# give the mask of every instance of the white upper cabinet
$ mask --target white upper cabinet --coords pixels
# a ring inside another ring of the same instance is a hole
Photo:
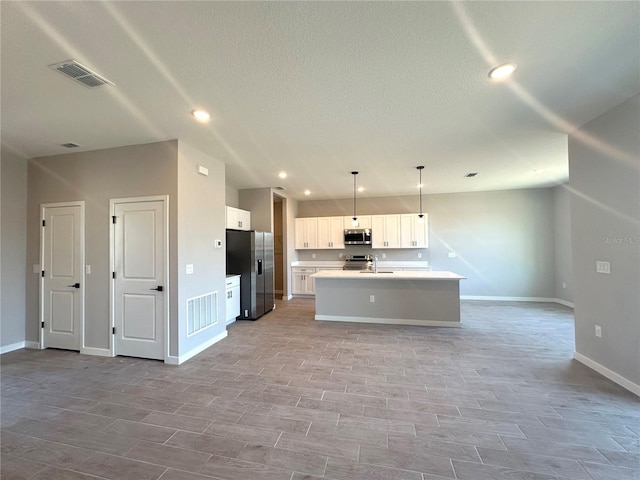
[[[428,215],[424,214],[422,221],[418,216],[418,214],[403,214],[401,217],[401,244],[402,248],[428,248]]]
[[[230,229],[243,230],[251,230],[251,224],[250,219],[251,213],[248,211],[228,206],[226,206],[226,228]]]
[[[313,217],[309,218],[295,218],[295,249],[318,249],[317,243],[318,239],[318,218]]]
[[[353,224],[353,218],[354,217],[350,216],[343,217],[344,221],[344,229],[372,229],[372,216],[357,216],[357,224],[355,227]]]
[[[343,217],[317,217],[317,249],[344,249],[344,224]]]
[[[428,217],[426,213],[421,223],[417,214],[398,214],[363,216],[358,216],[358,226],[352,226],[352,217],[319,217],[299,218],[295,219],[295,249],[344,249],[344,230],[364,228],[371,229],[373,249],[428,248]]]
[[[400,233],[400,224],[401,216],[396,214],[397,215],[376,215],[372,216],[372,224],[371,228],[372,232],[372,248],[401,248]]]

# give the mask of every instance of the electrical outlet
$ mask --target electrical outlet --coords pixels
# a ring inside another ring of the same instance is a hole
[[[599,338],[602,338],[602,329],[600,325],[595,325],[595,336]]]
[[[417,258],[420,259],[422,258],[422,253],[418,252],[417,254]]]
[[[375,302],[375,295],[370,295],[370,302],[373,303]]]
[[[186,274],[189,275],[194,273],[194,268],[193,264],[187,264],[186,267]]]
[[[448,258],[456,258],[457,254],[454,252],[448,252]]]
[[[32,273],[36,274],[40,274],[41,272],[41,268],[39,264],[33,264],[32,269]]]
[[[315,259],[316,258],[316,254],[314,253],[312,253],[312,259]]]
[[[606,261],[596,261],[596,272],[599,273],[605,274],[609,274],[611,273],[610,266],[610,262]]]
[[[89,275],[90,274],[92,273],[91,265],[85,265],[85,273]]]
[[[386,253],[382,253],[381,256],[384,260],[386,257]]]
[[[562,288],[565,289],[566,287],[566,282],[562,282]]]

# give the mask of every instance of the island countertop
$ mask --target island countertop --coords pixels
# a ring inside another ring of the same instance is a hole
[[[381,271],[377,273],[370,271],[336,270],[324,270],[311,275],[316,279],[355,279],[367,281],[384,279],[385,280],[446,280],[457,281],[467,278],[452,272],[446,271]]]

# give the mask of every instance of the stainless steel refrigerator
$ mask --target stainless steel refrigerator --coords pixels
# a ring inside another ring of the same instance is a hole
[[[240,274],[240,315],[237,319],[255,320],[272,310],[274,306],[274,246],[273,233],[265,232],[232,230],[228,229],[226,233],[226,274]]]

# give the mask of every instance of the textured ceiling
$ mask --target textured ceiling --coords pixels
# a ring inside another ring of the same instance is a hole
[[[416,194],[417,165],[424,165],[425,194],[547,186],[568,180],[567,133],[640,91],[640,2],[169,2],[1,2],[2,25],[2,144],[20,155],[31,157],[68,153],[61,143],[74,142],[89,150],[179,138],[227,164],[227,183],[239,189],[282,185],[293,198],[304,198],[303,189],[310,188],[312,199],[350,197],[353,185],[352,170],[359,170],[358,183],[365,187],[364,196]],[[46,67],[73,58],[117,85],[89,90]],[[520,66],[511,80],[497,84],[486,79],[489,68],[511,60]],[[208,125],[195,122],[189,114],[195,106],[209,110],[214,117]],[[290,173],[283,181],[275,175],[282,169]],[[463,178],[467,172],[480,172],[474,179]]]

